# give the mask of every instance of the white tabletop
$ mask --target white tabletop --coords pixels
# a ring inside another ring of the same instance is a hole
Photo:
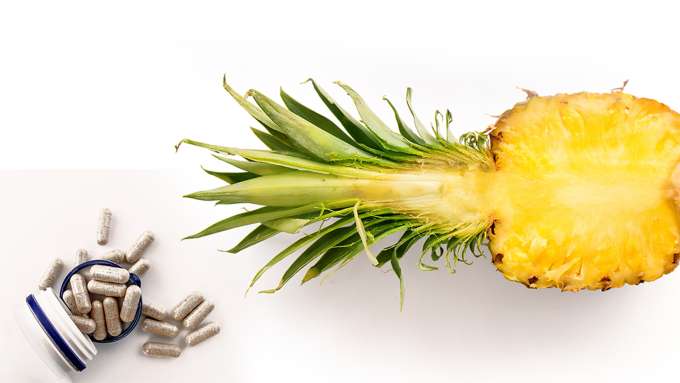
[[[216,184],[198,171],[66,171],[2,173],[3,197],[0,201],[0,218],[5,270],[0,287],[0,299],[7,303],[0,318],[2,350],[24,349],[24,338],[15,329],[9,305],[24,298],[33,288],[51,258],[60,257],[73,265],[76,248],[83,247],[98,255],[107,248],[126,247],[142,230],[152,229],[158,238],[146,255],[154,265],[143,281],[144,298],[170,307],[192,289],[202,291],[217,304],[209,319],[221,323],[223,334],[194,348],[186,349],[178,360],[152,360],[140,355],[140,346],[150,337],[140,332],[114,345],[99,346],[100,354],[84,373],[75,377],[74,382],[120,382],[121,376],[129,374],[139,381],[183,382],[192,377],[198,381],[252,381],[343,382],[369,379],[396,382],[500,381],[604,381],[635,382],[674,374],[680,338],[674,328],[680,319],[676,293],[680,290],[680,276],[672,274],[652,283],[605,292],[561,293],[556,290],[532,290],[506,281],[484,257],[469,267],[459,267],[457,274],[418,271],[413,252],[403,264],[406,281],[406,302],[404,312],[399,312],[397,281],[393,275],[374,268],[361,256],[321,284],[316,282],[300,287],[295,282],[275,295],[243,295],[250,278],[265,261],[295,236],[283,235],[234,256],[215,251],[235,244],[247,230],[237,230],[199,240],[183,241],[179,239],[234,211],[237,207],[213,207],[207,203],[179,198],[184,193]],[[30,359],[5,351],[0,359],[0,381],[42,382]],[[110,246],[99,248],[94,240],[98,208],[106,206],[113,210],[114,220]],[[276,268],[257,286],[272,287],[283,269]]]

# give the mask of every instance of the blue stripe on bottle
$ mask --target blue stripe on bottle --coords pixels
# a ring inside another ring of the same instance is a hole
[[[26,301],[33,314],[45,332],[62,354],[71,364],[77,371],[83,371],[86,367],[85,363],[78,357],[47,317],[33,295],[27,296]]]

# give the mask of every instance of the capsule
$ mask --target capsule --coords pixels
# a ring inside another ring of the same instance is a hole
[[[136,275],[140,277],[146,273],[150,268],[151,266],[151,262],[145,259],[141,259],[134,263],[128,270],[129,272]]]
[[[142,312],[144,316],[155,319],[161,321],[165,320],[168,317],[167,312],[164,307],[152,303],[148,303],[145,301],[142,306]]]
[[[121,305],[120,318],[122,321],[127,323],[132,322],[135,317],[136,311],[138,307],[139,302],[141,298],[141,291],[140,287],[135,285],[130,285],[126,290],[125,296]]]
[[[45,272],[42,277],[38,286],[40,290],[44,290],[49,287],[52,287],[60,275],[64,266],[64,262],[58,258],[51,261],[49,268]]]
[[[70,280],[70,286],[73,293],[77,309],[79,313],[84,314],[90,312],[91,308],[91,303],[89,294],[85,284],[84,278],[79,274],[74,274]]]
[[[192,330],[198,327],[210,313],[214,308],[214,304],[208,301],[205,301],[197,307],[184,319],[183,324],[184,327]]]
[[[165,337],[174,337],[178,335],[179,329],[176,325],[166,322],[154,320],[155,319],[146,318],[142,323],[142,331],[152,334]]]
[[[175,320],[180,321],[187,317],[194,309],[204,301],[204,298],[202,294],[197,292],[193,292],[186,297],[178,304],[175,307],[172,311],[172,318]]]
[[[107,208],[105,208],[100,211],[98,226],[97,231],[97,243],[100,245],[104,245],[108,243],[110,231],[112,216],[112,212]]]
[[[114,283],[98,281],[93,279],[87,283],[87,289],[90,293],[103,295],[109,297],[124,297],[127,287],[126,285]]]
[[[96,324],[94,320],[89,318],[83,317],[84,316],[71,315],[70,317],[71,319],[82,333],[87,334],[92,334],[96,328]]]
[[[106,297],[103,302],[103,306],[105,319],[106,328],[109,335],[114,336],[118,336],[122,331],[117,300],[111,297]]]
[[[116,283],[121,284],[125,284],[129,279],[129,271],[123,268],[107,266],[103,265],[95,265],[91,267],[91,273],[92,279],[99,281],[106,282]]]
[[[74,294],[73,293],[70,289],[67,289],[62,296],[62,299],[71,313],[75,315],[79,314],[79,310],[77,308]]]
[[[146,356],[158,358],[167,358],[171,357],[176,358],[181,355],[182,349],[178,345],[166,343],[154,342],[146,342],[142,348],[143,354]]]
[[[105,320],[105,316],[103,306],[101,301],[96,300],[92,302],[92,307],[91,316],[94,321],[96,326],[93,335],[94,339],[100,341],[106,338],[107,334],[106,324]]]
[[[154,238],[153,234],[149,231],[144,231],[133,244],[129,249],[126,255],[126,261],[130,263],[136,263],[142,256],[147,247],[153,242]]]
[[[122,251],[118,249],[114,249],[104,254],[101,258],[102,259],[108,260],[118,264],[122,263],[125,259],[125,253]]]
[[[190,346],[194,346],[220,333],[220,326],[214,323],[209,323],[204,325],[198,329],[186,335],[184,339],[186,344]]]
[[[89,256],[87,250],[81,248],[76,251],[76,264],[78,265],[88,261],[89,260]]]

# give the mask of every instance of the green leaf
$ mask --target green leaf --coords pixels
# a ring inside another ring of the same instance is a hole
[[[280,91],[280,95],[284,103],[289,110],[308,121],[314,125],[333,135],[351,145],[355,144],[351,137],[350,137],[330,120],[324,116],[308,108],[304,105],[300,103],[281,89]]]
[[[297,233],[300,229],[309,223],[310,221],[309,219],[297,218],[283,218],[265,222],[262,224],[278,231],[293,234]]]
[[[206,169],[202,167],[205,172],[230,184],[234,184],[237,183],[258,177],[258,175],[252,173],[244,172],[221,172],[213,171]]]
[[[296,152],[295,148],[289,145],[285,142],[274,136],[270,134],[254,128],[251,128],[251,130],[262,143],[270,149],[274,151],[287,152]]]
[[[308,79],[307,81],[311,82],[317,94],[333,114],[341,123],[350,136],[358,143],[378,149],[381,147],[377,138],[373,133],[362,124],[354,118],[340,106],[312,79]]]
[[[356,232],[353,226],[343,227],[330,232],[324,235],[318,239],[305,250],[291,265],[284,273],[279,284],[276,288],[260,291],[263,293],[272,293],[279,290],[295,275],[303,268],[327,251],[341,242],[346,239],[355,236]]]
[[[334,161],[353,160],[370,160],[375,158],[372,155],[347,143],[331,134],[317,127],[303,118],[293,113],[257,91],[251,90],[249,93],[260,107],[281,129],[284,133],[294,141],[317,157],[330,162]]]
[[[281,218],[293,217],[319,210],[324,208],[323,204],[316,203],[297,207],[271,207],[267,206],[251,211],[232,216],[218,222],[195,234],[194,234],[183,239],[190,239],[199,238],[204,236],[221,232],[235,228],[256,223],[261,223]],[[351,206],[357,202],[354,200],[348,200],[344,201],[336,201],[326,204],[325,208],[338,208]]]
[[[242,107],[254,118],[264,126],[269,129],[280,131],[280,128],[261,110],[255,105],[249,102],[229,85],[226,80],[226,74],[223,78],[223,87],[235,100]]]
[[[303,278],[303,283],[312,279],[341,262],[345,262],[360,252],[363,247],[362,242],[358,235],[347,239],[328,251],[319,259],[315,265],[310,268]],[[370,243],[372,244],[389,235],[396,232],[407,229],[410,226],[401,222],[388,221],[382,225],[377,225],[369,231],[372,237]],[[375,224],[375,221],[364,224],[367,228]]]
[[[249,289],[253,287],[255,283],[259,280],[264,273],[272,267],[280,262],[299,249],[303,247],[310,242],[345,225],[349,224],[353,220],[352,216],[340,218],[332,224],[314,233],[304,236],[280,252],[264,265],[255,275],[251,281]]]
[[[367,187],[389,187],[378,181],[296,171],[258,177],[245,181],[208,190],[201,191],[185,195],[186,198],[190,198],[208,201],[219,201],[223,204],[244,203],[251,203],[259,205],[280,206],[297,206],[316,202],[333,201],[342,199],[366,197],[370,194],[370,190],[366,190]]]
[[[396,108],[388,98],[384,97],[383,99],[385,100],[393,111],[400,133],[406,138],[413,143],[420,145],[426,145],[426,142],[422,139],[410,129],[406,123],[402,120]]]
[[[421,154],[421,152],[412,148],[404,138],[389,128],[368,106],[361,96],[349,86],[340,82],[335,83],[342,87],[352,99],[364,123],[380,140],[384,148],[400,152],[412,154]]]
[[[407,230],[402,236],[394,245],[386,248],[381,251],[377,257],[379,267],[390,261],[392,254],[396,254],[397,258],[401,259],[406,252],[420,239],[423,234],[412,230]]]
[[[290,171],[290,169],[284,167],[263,163],[248,161],[241,161],[228,158],[223,156],[217,155],[212,156],[216,158],[233,166],[251,173],[259,175],[268,175],[281,173]]]
[[[248,150],[209,144],[189,139],[184,139],[176,146],[178,147],[183,143],[201,147],[218,152],[240,156],[248,160],[286,167],[292,169],[301,170],[318,173],[358,178],[379,179],[389,179],[392,175],[386,171],[379,172],[339,165],[331,165],[303,158],[280,153],[262,150]],[[398,164],[382,159],[377,158],[368,162],[378,165],[386,167],[396,166]]]
[[[263,224],[259,225],[240,241],[237,245],[230,249],[225,251],[227,252],[235,254],[245,249],[263,241],[270,238],[275,235],[279,233],[279,231],[271,228]]]
[[[411,88],[407,88],[406,95],[406,100],[408,108],[413,117],[414,123],[416,130],[422,139],[428,144],[436,144],[438,143],[434,136],[431,135],[426,128],[419,119],[415,113],[412,103],[412,92]]]
[[[401,267],[397,256],[395,252],[393,252],[391,258],[391,263],[392,269],[399,281],[400,293],[400,311],[403,311],[404,295],[405,291],[404,284]]]

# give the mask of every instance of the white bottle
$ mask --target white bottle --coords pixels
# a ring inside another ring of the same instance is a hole
[[[80,332],[74,323],[70,320],[67,308],[50,287],[29,295],[15,307],[15,315],[17,323],[31,347],[55,377],[64,382],[70,382],[70,373],[84,370],[97,353],[96,347],[88,337]]]

